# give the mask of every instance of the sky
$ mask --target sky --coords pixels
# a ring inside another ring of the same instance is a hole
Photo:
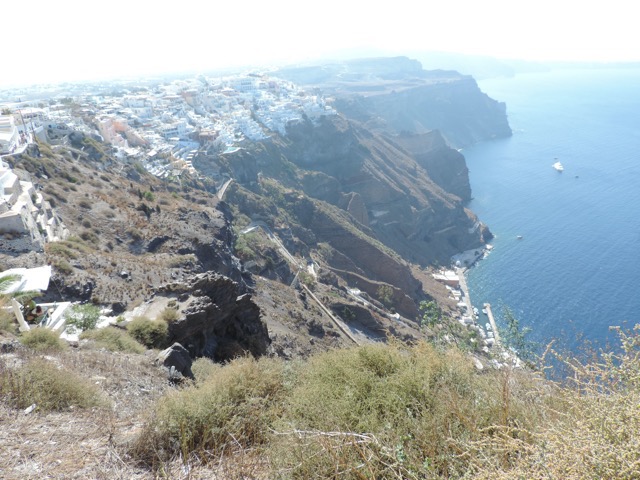
[[[637,26],[635,1],[623,0],[592,1],[556,0],[441,0],[435,1],[397,0],[390,1],[330,0],[311,2],[304,0],[227,0],[223,1],[189,0],[112,0],[101,2],[82,0],[31,0],[24,2],[5,0],[0,8],[0,29],[5,47],[0,65],[0,86],[141,75],[188,70],[203,71],[228,67],[257,66],[309,61],[322,57],[334,57],[343,52],[398,55],[410,51],[435,51],[541,61],[640,61],[640,30]]]

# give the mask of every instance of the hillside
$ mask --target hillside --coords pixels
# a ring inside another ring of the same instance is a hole
[[[205,141],[188,155],[194,167],[161,178],[96,135],[77,131],[31,144],[26,151],[4,158],[17,176],[34,184],[71,234],[67,239],[47,243],[42,251],[0,253],[1,268],[52,265],[54,277],[38,302],[79,301],[109,317],[110,327],[83,331],[70,349],[44,328],[18,335],[11,315],[0,315],[0,396],[6,419],[2,440],[12,447],[3,453],[1,476],[115,477],[270,478],[275,471],[286,478],[326,478],[334,467],[321,454],[318,465],[298,461],[318,450],[348,448],[337,464],[349,465],[361,455],[373,462],[365,477],[418,476],[430,471],[445,477],[459,471],[460,463],[437,457],[456,455],[448,436],[414,446],[408,440],[427,430],[461,429],[480,442],[485,428],[509,424],[509,409],[496,406],[502,372],[493,366],[509,367],[513,354],[501,350],[491,353],[480,329],[465,322],[451,290],[434,280],[432,272],[462,250],[481,250],[492,234],[465,205],[472,196],[464,157],[450,145],[504,133],[505,113],[458,74],[425,73],[419,65],[398,59],[351,64],[347,84],[330,91],[339,112],[304,115],[252,140],[238,134],[239,147],[222,148],[220,143]],[[329,432],[338,431],[339,444],[275,441],[280,432]],[[457,88],[480,102],[467,111],[429,102],[436,87],[467,103]],[[410,95],[407,122],[394,123],[394,95]],[[57,443],[80,443],[79,448],[61,454],[47,443],[43,432],[54,432]],[[460,420],[484,397],[487,409],[469,424]],[[452,399],[465,411],[428,416]],[[536,412],[514,416],[524,429],[533,428]],[[538,378],[516,369],[523,386],[538,385]],[[80,103],[68,102],[90,124],[92,115]],[[172,165],[173,153],[153,151],[156,158]],[[361,435],[368,447],[358,453],[351,441]],[[166,100],[175,110],[184,97],[171,94]],[[476,113],[463,125],[448,129],[471,111]],[[529,405],[519,387],[514,402]],[[22,430],[29,437],[30,447],[19,444]],[[259,102],[248,116],[257,125]],[[345,418],[321,417],[324,408]],[[375,85],[375,95],[358,96]],[[407,418],[431,418],[416,425]],[[80,433],[61,427],[70,422]],[[404,454],[412,466],[400,465]],[[275,422],[284,413],[287,424]]]

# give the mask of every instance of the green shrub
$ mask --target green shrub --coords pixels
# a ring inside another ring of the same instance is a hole
[[[77,253],[64,243],[60,242],[51,242],[46,244],[45,249],[48,254],[53,256],[57,258],[68,259],[73,259],[77,258]]]
[[[258,255],[257,253],[260,243],[260,238],[258,233],[254,232],[250,232],[250,233],[239,235],[236,240],[234,247],[237,256],[244,261],[254,260]]]
[[[91,304],[79,304],[71,307],[70,311],[66,315],[66,319],[67,325],[83,331],[94,329],[99,321],[100,313],[100,309],[98,306]]]
[[[508,390],[504,390],[498,375],[479,376],[468,358],[457,350],[439,352],[429,344],[420,344],[412,348],[390,345],[372,345],[322,354],[309,361],[291,392],[286,409],[276,430],[289,435],[275,436],[270,455],[278,469],[291,472],[291,478],[331,478],[337,470],[342,472],[341,478],[408,478],[457,477],[466,473],[466,460],[460,455],[463,443],[478,440],[485,429],[511,422],[520,426],[524,431],[537,425],[536,410],[526,403],[538,401],[524,395],[512,399]]]
[[[80,338],[94,341],[99,348],[104,348],[110,351],[118,352],[137,353],[137,354],[144,353],[145,348],[130,335],[126,331],[119,328],[111,327],[84,331],[80,336]]]
[[[20,338],[21,343],[27,347],[36,351],[63,351],[66,347],[66,343],[60,339],[59,334],[49,329],[36,327],[26,332],[23,332]]]
[[[142,193],[142,198],[147,200],[148,201],[152,202],[156,199],[155,198],[154,194],[150,191],[146,191]]]
[[[38,409],[43,411],[56,410],[64,410],[72,407],[87,408],[104,405],[104,401],[101,397],[100,391],[89,381],[78,376],[71,371],[61,368],[50,361],[39,359],[33,359],[19,367],[9,367],[0,360],[0,398],[9,405],[15,408],[23,409],[35,403]]]
[[[380,285],[377,290],[377,295],[378,299],[381,303],[387,307],[393,306],[393,297],[394,293],[393,288],[389,285]]]
[[[63,258],[58,258],[60,259],[55,259],[52,263],[55,267],[60,273],[68,275],[72,273],[73,273],[73,268],[69,262]]]
[[[168,336],[168,326],[166,322],[160,320],[158,321],[153,321],[145,317],[135,317],[127,326],[127,330],[132,337],[140,343],[148,348],[164,348],[167,346]]]

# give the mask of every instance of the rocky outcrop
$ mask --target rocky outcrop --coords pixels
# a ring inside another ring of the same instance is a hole
[[[167,369],[171,379],[173,379],[180,376],[193,379],[194,377],[193,373],[191,369],[192,361],[189,351],[182,346],[181,344],[176,342],[171,346],[159,353],[155,361],[157,364],[161,365]]]
[[[404,132],[393,139],[410,153],[420,166],[428,172],[430,178],[445,191],[452,193],[465,202],[471,200],[471,188],[469,180],[468,171],[464,156],[459,152],[449,147],[439,131],[432,131],[427,133],[415,134]]]
[[[464,201],[471,199],[467,169],[462,155],[447,146],[442,136],[435,132],[418,135],[405,134],[391,138],[373,133],[359,124],[338,116],[323,119],[316,124],[308,121],[289,126],[290,145],[285,150],[289,158],[301,167],[318,173],[314,175],[305,175],[303,185],[306,193],[337,206],[352,214],[355,220],[366,228],[363,232],[381,241],[406,259],[423,264],[436,260],[445,261],[453,254],[466,249],[480,246],[484,241],[476,225],[477,219],[464,208]],[[310,223],[303,221],[304,225],[312,225],[317,238],[327,238],[316,231],[325,223],[314,221]],[[321,147],[329,142],[327,149]]]
[[[176,295],[180,301],[181,317],[169,325],[169,342],[178,342],[188,350],[192,357],[204,356],[219,361],[225,361],[248,353],[256,357],[267,353],[270,341],[266,325],[262,320],[260,310],[249,294],[241,294],[239,284],[227,277],[213,272],[207,272],[193,277],[187,282],[176,283],[166,286],[162,291]]]

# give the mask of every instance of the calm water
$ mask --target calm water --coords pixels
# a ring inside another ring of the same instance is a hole
[[[506,102],[509,120],[514,133],[512,138],[482,143],[464,151],[469,168],[474,199],[469,206],[496,235],[493,252],[469,271],[468,278],[471,298],[476,307],[488,301],[499,318],[505,305],[511,309],[523,325],[533,327],[532,339],[544,343],[554,337],[573,349],[582,336],[600,346],[613,337],[609,332],[609,325],[632,326],[640,320],[640,69],[619,70],[571,70],[519,75],[510,79],[497,79],[480,82],[480,88],[493,98]],[[564,173],[558,173],[551,166],[556,160],[564,164]]]

